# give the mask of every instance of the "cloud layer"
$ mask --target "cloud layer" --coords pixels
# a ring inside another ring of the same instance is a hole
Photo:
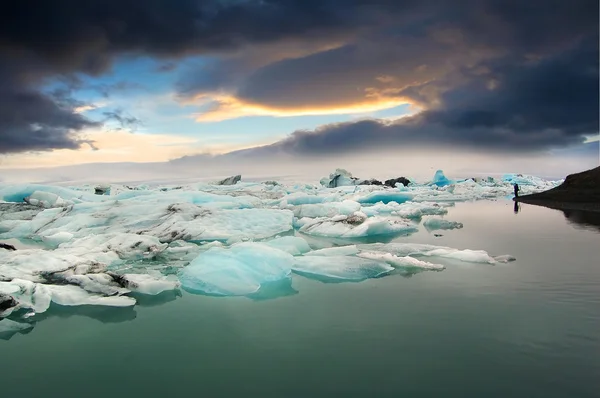
[[[369,148],[438,145],[483,148],[487,150],[531,150],[580,142],[583,136],[598,133],[598,1],[589,0],[529,0],[465,0],[460,2],[380,0],[158,0],[149,1],[59,0],[35,3],[13,2],[4,7],[0,20],[0,153],[78,148],[87,142],[80,133],[104,122],[91,120],[76,111],[86,106],[65,93],[49,92],[43,89],[50,79],[77,80],[80,75],[100,76],[121,56],[149,56],[162,62],[161,73],[173,70],[173,62],[198,53],[211,59],[185,72],[176,88],[182,101],[202,103],[199,120],[217,120],[251,114],[284,115],[355,112],[388,108],[403,103],[417,104],[424,112],[393,122],[371,120],[324,126],[314,131],[298,131],[274,145],[254,149],[255,153],[330,154]],[[127,125],[139,122],[126,111],[104,115]]]

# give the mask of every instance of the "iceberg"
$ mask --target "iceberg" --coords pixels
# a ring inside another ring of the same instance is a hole
[[[229,249],[215,247],[201,254],[186,267],[181,270],[178,276],[183,288],[189,292],[209,295],[226,296],[246,296],[258,292],[263,284],[279,281],[290,277],[292,264],[294,264],[294,257],[286,252],[261,243],[248,243],[235,244]]]
[[[372,192],[364,196],[359,197],[355,200],[361,204],[374,204],[380,202],[384,204],[391,203],[389,202],[402,203],[407,202],[413,199],[414,195],[410,193],[397,191],[387,190],[389,191],[378,191]]]
[[[329,188],[334,188],[344,186],[353,186],[358,184],[359,178],[353,177],[351,173],[344,169],[336,169],[335,172],[330,174],[329,178],[325,177],[320,182],[324,187]]]
[[[450,180],[443,174],[445,173],[441,170],[437,170],[433,177],[432,184],[437,185],[435,186],[441,187],[449,185],[453,183],[454,182]]]

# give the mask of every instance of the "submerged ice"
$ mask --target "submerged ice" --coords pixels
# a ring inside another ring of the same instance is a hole
[[[24,246],[0,245],[0,331],[10,335],[30,328],[30,324],[18,321],[25,313],[29,316],[45,312],[53,305],[69,306],[90,305],[130,307],[143,295],[159,295],[181,289],[194,293],[219,296],[269,297],[272,284],[290,287],[299,276],[323,282],[357,282],[399,273],[405,275],[425,271],[441,271],[457,262],[495,265],[515,260],[511,255],[493,255],[481,250],[411,243],[404,243],[403,236],[426,230],[464,228],[460,220],[446,219],[455,202],[502,197],[512,194],[512,183],[519,183],[523,194],[547,189],[559,183],[521,175],[506,175],[501,178],[450,179],[440,170],[428,181],[390,179],[385,185],[376,180],[362,180],[339,168],[319,184],[241,181],[237,176],[212,184],[199,183],[182,186],[140,186],[106,185],[101,194],[96,194],[96,186],[60,187],[41,185],[0,185],[0,242],[24,242]]]

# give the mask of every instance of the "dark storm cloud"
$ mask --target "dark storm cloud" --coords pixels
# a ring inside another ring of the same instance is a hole
[[[98,75],[106,71],[118,55],[145,55],[170,61],[186,55],[208,53],[218,57],[231,50],[249,51],[276,43],[338,41],[355,50],[332,56],[312,55],[309,63],[301,57],[245,71],[217,65],[200,79],[187,78],[179,89],[187,95],[225,86],[243,99],[261,104],[285,106],[287,97],[295,100],[286,106],[310,107],[316,99],[335,101],[335,95],[327,97],[327,92],[350,98],[344,87],[352,83],[361,90],[372,88],[388,96],[405,96],[421,102],[430,110],[416,118],[392,124],[358,124],[363,132],[370,126],[381,144],[404,137],[400,130],[447,141],[505,146],[520,142],[525,148],[576,140],[582,132],[597,128],[598,97],[590,95],[592,85],[597,90],[597,62],[589,61],[598,55],[598,1],[583,0],[564,1],[466,0],[456,2],[397,0],[147,0],[40,1],[13,1],[4,6],[0,15],[0,62],[11,65],[0,70],[0,153],[59,148],[75,148],[82,144],[75,133],[97,124],[72,111],[79,104],[65,92],[48,95],[39,89],[48,78],[73,78],[78,74]],[[281,145],[291,148],[312,147],[308,142],[330,142],[332,131],[346,131],[348,143],[359,142],[357,128],[350,124],[324,127],[316,133],[296,133]],[[377,74],[391,75],[396,83],[373,84]],[[315,74],[325,76],[321,84],[307,84]],[[231,87],[230,72],[236,75],[235,87]],[[495,90],[485,90],[488,84],[499,85]],[[575,57],[570,62],[565,53]]]
[[[10,152],[78,147],[81,143],[76,137],[77,131],[96,124],[71,111],[68,106],[76,106],[76,100],[69,98],[66,92],[48,95],[39,90],[45,78],[61,76],[68,78],[77,73],[96,75],[105,72],[117,55],[124,54],[141,54],[165,58],[239,48],[248,43],[270,42],[292,37],[307,38],[355,29],[364,21],[374,22],[389,9],[402,10],[414,1],[382,1],[374,6],[367,0],[237,0],[154,0],[150,1],[126,0],[53,0],[31,2],[13,1],[4,4],[0,16],[0,62],[11,62],[12,67],[0,73],[0,96],[3,102],[0,124],[0,152]],[[378,6],[385,6],[381,11]]]
[[[431,148],[459,147],[488,151],[530,151],[542,148],[565,146],[582,142],[585,135],[596,134],[599,130],[599,80],[598,41],[592,40],[583,42],[568,51],[540,61],[529,63],[503,63],[499,65],[487,65],[491,71],[484,79],[473,79],[467,84],[450,90],[442,95],[443,106],[392,122],[371,120],[327,125],[313,131],[298,131],[275,144],[234,153],[231,155],[258,156],[283,153],[301,155],[330,155],[382,149],[426,147]],[[490,87],[491,77],[496,83]]]

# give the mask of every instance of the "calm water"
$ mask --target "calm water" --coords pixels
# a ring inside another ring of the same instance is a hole
[[[408,278],[396,275],[360,283],[326,284],[294,276],[293,286],[299,293],[271,301],[169,294],[156,298],[145,298],[134,309],[80,308],[54,307],[30,333],[0,341],[0,392],[2,397],[169,397],[176,396],[221,397],[508,397],[600,397],[600,233],[591,216],[584,214],[566,216],[560,211],[524,205],[516,215],[511,201],[464,203],[450,209],[449,219],[464,222],[464,230],[446,231],[437,238],[425,231],[399,240],[487,250],[492,255],[513,254],[518,261],[498,266],[444,262],[449,266],[444,272],[424,272]]]

